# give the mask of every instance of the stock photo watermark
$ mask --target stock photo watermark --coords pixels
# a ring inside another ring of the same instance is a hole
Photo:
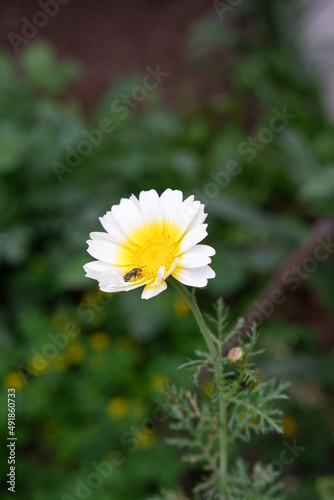
[[[32,357],[30,363],[26,365],[21,364],[17,366],[17,371],[24,384],[27,385],[30,378],[44,372],[50,362],[54,360],[60,353],[66,349],[72,339],[79,336],[81,329],[76,321],[68,321],[65,325],[63,330],[55,333],[49,332],[47,335],[48,341],[43,347],[38,350],[34,348],[31,351]],[[110,302],[112,297],[107,296],[105,293],[98,291],[96,297],[90,296],[86,297],[78,306],[76,310],[77,315],[84,320],[87,325],[95,319],[97,313],[101,312]]]
[[[316,240],[318,244],[314,249],[312,255],[305,257],[299,265],[292,265],[290,269],[285,270],[281,277],[282,285],[289,285],[289,291],[294,292],[301,286],[304,281],[308,280],[311,275],[316,272],[319,266],[319,263],[326,261],[334,252],[334,243],[332,234],[325,239],[319,236]],[[284,303],[287,299],[287,295],[283,292],[281,288],[277,287],[271,291],[269,298],[264,299],[260,301],[254,301],[253,305],[255,309],[247,316],[247,323],[251,325],[254,321],[259,326],[263,323],[264,319],[272,315],[276,306]]]
[[[9,466],[9,472],[7,473],[7,477],[8,491],[15,493],[16,481],[16,439],[17,441],[16,432],[15,420],[16,399],[16,395],[15,388],[8,388],[8,432],[7,442],[8,454],[8,458],[7,462]]]
[[[105,117],[100,120],[98,127],[90,130],[83,129],[81,133],[83,137],[74,147],[69,145],[65,147],[66,153],[63,163],[55,160],[51,165],[59,182],[63,182],[63,178],[65,174],[70,173],[82,163],[83,159],[91,154],[94,148],[100,146],[105,136],[110,134],[117,128],[110,117]],[[130,114],[131,110],[136,109],[140,103],[146,99],[149,92],[157,88],[170,73],[166,71],[162,71],[158,63],[155,68],[148,66],[145,67],[146,73],[142,80],[141,84],[133,87],[130,93],[123,93],[111,103],[110,108],[111,112],[120,120],[125,120]]]
[[[95,461],[91,462],[92,471],[83,479],[79,477],[75,478],[74,494],[63,493],[60,500],[86,500],[91,496],[92,492],[101,486],[104,480],[108,479],[112,474],[115,468],[123,465],[126,461],[124,454],[118,450],[114,450],[108,455],[108,459],[99,463]],[[128,448],[129,454],[134,452],[140,447],[141,442],[145,442],[147,438],[152,436],[156,432],[158,425],[167,420],[169,415],[169,409],[159,401],[152,412],[150,417],[144,418],[139,425],[133,426],[122,434],[120,440],[123,445]]]
[[[99,463],[95,461],[91,462],[92,471],[83,479],[78,476],[75,480],[76,488],[75,486],[74,496],[67,493],[62,494],[61,500],[83,500],[87,499],[91,496],[92,492],[101,486],[104,480],[109,478],[112,474],[115,468],[120,466],[126,461],[123,455],[119,450],[115,450],[110,452],[107,459]]]
[[[297,445],[296,438],[294,438],[291,445],[286,439],[282,442],[284,449],[280,453],[278,459],[271,462],[271,467],[275,470],[282,474],[285,465],[290,465],[295,462],[302,452],[306,450],[306,447]]]
[[[123,433],[120,440],[123,445],[130,446],[129,450],[131,453],[137,450],[140,446],[141,441],[144,441],[148,436],[152,436],[156,431],[159,425],[167,420],[170,413],[170,408],[169,408],[161,402],[159,402],[152,412],[152,416],[144,419],[139,426],[133,426],[127,431]]]
[[[92,461],[90,466],[94,469],[84,478],[77,477],[74,482],[73,493],[63,493],[60,500],[87,500],[95,490],[101,486],[104,480],[109,479],[115,468],[125,464],[126,462],[126,456],[120,450],[114,450],[109,455],[109,459],[100,462]],[[134,425],[122,434],[120,440],[123,446],[128,447],[128,452],[133,453],[141,447],[141,442],[145,442],[149,438],[157,431],[159,425],[167,420],[171,414],[171,408],[160,401],[156,401],[157,404],[151,414],[151,417],[144,418],[139,425],[135,426]],[[282,474],[286,466],[292,465],[298,458],[302,452],[306,450],[306,447],[298,445],[295,437],[291,442],[285,439],[282,443],[282,449],[279,454],[278,458],[270,462],[267,468],[269,473],[272,471]],[[267,487],[265,479],[257,488],[259,493]],[[256,474],[256,465],[254,471]]]
[[[54,18],[58,13],[61,6],[68,4],[70,0],[39,0],[38,4],[41,9],[34,13],[31,19],[29,19],[25,16],[21,17],[21,22],[22,22],[20,34],[9,32],[7,36],[12,48],[17,55],[21,46],[25,45],[38,35],[40,29],[46,26],[51,18]]]
[[[295,437],[291,443],[286,440],[282,442],[283,448],[280,453],[278,459],[272,461],[266,466],[266,470],[269,475],[273,471],[280,475],[282,474],[286,466],[291,465],[299,458],[300,454],[308,448],[298,445]],[[260,483],[257,488],[258,494],[263,493],[266,487],[266,477]],[[254,468],[254,474],[258,473],[257,472],[258,464],[256,464]]]
[[[255,160],[259,152],[263,151],[275,138],[276,134],[282,133],[285,129],[297,115],[291,113],[287,110],[287,106],[284,106],[282,112],[274,107],[272,110],[273,115],[270,120],[267,127],[263,127],[254,135],[250,135],[242,142],[238,146],[237,151],[238,155],[242,157],[249,163]],[[241,163],[237,160],[230,160],[224,168],[218,171],[210,170],[209,177],[213,180],[206,183],[201,191],[195,187],[193,191],[204,204],[208,205],[210,201],[218,196],[221,190],[223,190],[228,186],[232,179],[241,173],[243,169]]]

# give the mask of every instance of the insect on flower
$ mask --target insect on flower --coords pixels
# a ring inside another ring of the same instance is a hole
[[[125,282],[129,282],[132,278],[134,278],[135,282],[137,277],[140,278],[142,277],[142,269],[140,268],[134,268],[123,276],[123,278]]]

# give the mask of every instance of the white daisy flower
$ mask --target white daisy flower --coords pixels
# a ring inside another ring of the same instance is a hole
[[[98,280],[101,291],[110,292],[128,291],[145,285],[141,298],[146,299],[154,297],[167,288],[166,279],[171,275],[185,285],[196,287],[206,287],[208,279],[215,277],[215,272],[208,266],[215,251],[211,246],[197,244],[207,236],[205,220],[204,205],[191,196],[184,200],[182,191],[167,189],[160,197],[154,189],[141,192],[138,199],[133,195],[128,199],[121,199],[120,204],[112,207],[100,220],[106,232],[92,232],[88,241],[88,253],[97,260],[87,263],[84,267],[87,277]]]

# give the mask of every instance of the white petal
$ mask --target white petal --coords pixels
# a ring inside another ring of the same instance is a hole
[[[204,211],[204,204],[203,204],[199,201],[193,201],[193,196],[189,196],[183,203],[187,208],[187,210],[191,213],[193,213],[193,216],[188,227],[188,231],[199,225],[201,225],[205,220],[207,216],[207,215]]]
[[[87,240],[88,246],[87,252],[93,257],[104,262],[117,265],[119,262],[119,254],[120,246],[112,242],[107,241],[91,240]],[[126,263],[122,262],[123,265],[126,265]],[[131,253],[128,257],[131,258]]]
[[[115,242],[121,242],[127,239],[126,235],[125,234],[121,229],[114,219],[112,215],[111,210],[104,215],[104,216],[99,218],[100,221],[105,230],[109,233]]]
[[[139,209],[140,209],[140,204],[138,198],[134,195],[132,194],[129,199],[130,201],[134,203],[135,206]]]
[[[91,232],[90,235],[91,240],[100,241],[106,241],[118,246],[120,245],[120,242],[115,239],[113,235],[105,232]]]
[[[92,239],[112,242],[112,238],[110,234],[103,232],[91,232],[90,234],[90,238]]]
[[[180,256],[180,267],[189,268],[196,268],[201,267],[212,262],[210,257],[216,253],[214,249],[207,245],[196,245],[190,249]]]
[[[123,278],[121,270],[118,268],[113,268],[112,270],[104,272],[105,273],[100,274],[98,281],[99,281],[99,286],[101,290],[109,292],[118,289],[120,283],[124,281]]]
[[[153,188],[149,191],[141,191],[139,198],[140,209],[144,222],[147,223],[158,221],[162,222],[162,218],[163,214],[159,196],[157,192]],[[160,225],[163,227],[163,224]]]
[[[114,219],[117,223],[121,229],[127,236],[130,240],[135,241],[133,237],[133,231],[142,226],[143,224],[143,220],[140,212],[136,205],[131,201],[127,199],[122,199],[120,204],[112,207],[112,214]]]
[[[88,277],[94,279],[98,279],[99,276],[104,272],[110,270],[111,265],[107,263],[99,261],[93,261],[88,263],[83,266],[86,273],[86,277]]]
[[[159,294],[167,288],[167,285],[165,281],[163,281],[157,286],[149,286],[147,285],[144,289],[141,296],[142,299],[146,299],[146,300],[158,295]]]
[[[161,282],[164,276],[165,270],[165,266],[161,266],[158,270],[158,276],[157,280],[150,285],[152,288],[152,286],[156,286],[160,285]]]
[[[144,286],[141,284],[131,283],[131,287],[130,285],[125,287],[119,286],[113,285],[115,286],[107,285],[101,285],[99,282],[99,288],[101,291],[109,293],[126,292]]]
[[[110,292],[127,291],[143,286],[144,283],[141,280],[125,282],[123,276],[123,271],[119,268],[114,268],[112,271],[103,273],[99,277],[99,284],[102,291]]]
[[[189,224],[194,218],[197,215],[201,205],[199,201],[194,201],[194,196],[189,196],[182,204],[182,210],[188,223]]]
[[[180,205],[183,201],[183,195],[182,191],[178,190],[173,190],[169,188],[162,193],[160,198],[162,202],[167,208],[170,204],[175,205],[175,204]]]
[[[116,247],[120,250],[122,247],[122,250],[126,249],[132,253],[134,248],[134,246],[124,235],[125,239],[125,240],[121,241],[117,240],[114,236],[108,233],[102,232],[94,232],[90,233],[90,235],[91,240],[93,240],[97,242],[109,242],[115,249]]]
[[[205,287],[207,284],[207,280],[215,277],[215,273],[208,265],[203,267],[194,269],[176,268],[172,275],[179,281],[184,284],[189,286],[200,287]]]
[[[188,231],[182,240],[179,254],[183,253],[191,248],[204,239],[207,235],[206,227],[207,229],[207,224],[202,224],[202,225],[195,227],[189,232]]]
[[[181,227],[185,225],[185,221],[183,217],[182,213],[180,209],[182,202],[183,195],[181,191],[168,189],[163,192],[160,199],[163,212],[164,218],[167,222],[171,221],[180,224]]]
[[[187,203],[190,204],[194,202],[194,195],[190,195],[189,197],[185,199],[183,203]]]
[[[165,279],[171,275],[175,268],[179,260],[178,256],[177,259],[176,257],[174,263],[172,267],[165,276]]]

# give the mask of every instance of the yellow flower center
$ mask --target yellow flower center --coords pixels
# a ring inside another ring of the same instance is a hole
[[[165,266],[165,273],[173,266],[175,260],[177,248],[178,245],[170,242],[170,237],[161,236],[153,239],[149,238],[146,243],[135,252],[134,259],[134,263],[138,262],[138,266],[142,269],[142,276],[145,280],[150,279],[156,279],[158,270],[161,266]]]
[[[165,265],[165,273],[169,271],[174,264],[179,249],[181,236],[179,228],[174,224],[165,224],[151,223],[153,224],[138,229],[134,235],[134,240],[137,244],[132,246],[131,259],[126,264],[126,272],[131,274],[129,281],[141,281],[146,282],[156,280],[158,276],[158,269]],[[130,245],[126,245],[128,250]]]

